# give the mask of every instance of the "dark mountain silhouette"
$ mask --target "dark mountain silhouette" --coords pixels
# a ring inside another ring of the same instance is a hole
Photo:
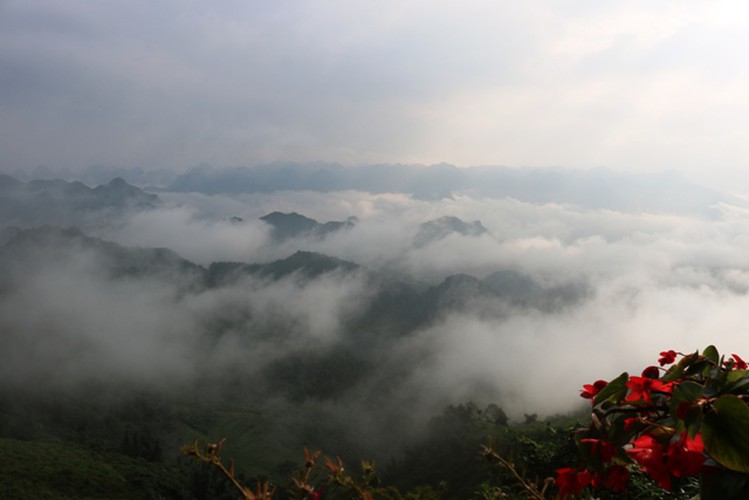
[[[139,186],[162,186],[150,190],[215,194],[265,193],[285,191],[302,191],[331,192],[353,190],[375,193],[406,193],[418,199],[433,200],[452,197],[457,193],[498,198],[512,198],[529,203],[566,203],[588,208],[717,216],[713,206],[719,203],[747,206],[744,200],[690,182],[675,172],[645,174],[611,170],[606,168],[580,169],[546,168],[514,168],[499,166],[481,166],[461,168],[445,163],[428,166],[407,164],[388,164],[345,166],[335,163],[313,162],[309,163],[275,162],[256,166],[216,168],[206,164],[198,165],[181,174],[167,170],[145,170],[139,167],[115,167],[93,166],[79,172],[56,170],[41,166],[29,171],[16,171],[15,177],[22,180],[59,178],[80,181],[93,185],[117,177]]]
[[[257,274],[275,279],[279,279],[294,273],[299,273],[308,278],[314,278],[326,273],[338,270],[349,272],[357,270],[360,267],[354,263],[314,252],[298,251],[286,259],[280,260],[258,267]]]
[[[146,193],[141,189],[131,185],[121,178],[115,178],[108,183],[98,186],[92,190],[97,203],[104,204],[108,206],[121,207],[150,208],[155,208],[161,205],[158,195]]]
[[[72,256],[90,255],[94,257],[90,262],[90,268],[113,279],[131,278],[166,281],[182,287],[186,286],[194,288],[203,285],[205,269],[181,257],[175,252],[166,248],[128,248],[115,243],[87,236],[77,228],[62,228],[50,226],[42,226],[29,229],[17,229],[0,250],[0,266],[7,266],[7,272],[22,276],[31,269],[36,269],[43,265],[53,266]]]
[[[146,168],[135,166],[130,167],[120,166],[92,165],[81,170],[73,171],[65,167],[56,169],[44,166],[38,166],[30,170],[16,169],[11,172],[12,176],[20,181],[43,180],[62,179],[68,181],[79,181],[89,186],[104,185],[114,178],[121,178],[130,184],[140,187],[149,186],[161,186],[153,189],[161,189],[174,181],[179,174],[173,170],[162,168]]]
[[[345,166],[335,163],[313,162],[309,163],[275,162],[256,166],[216,168],[206,164],[198,165],[181,174],[166,170],[147,170],[137,167],[115,167],[93,166],[76,173],[62,169],[57,171],[42,166],[30,171],[16,171],[15,177],[22,180],[60,178],[94,184],[118,177],[138,186],[161,186],[150,190],[218,194],[267,193],[285,191],[314,191],[323,193],[350,190],[378,193],[406,193],[418,199],[433,200],[452,197],[457,193],[498,198],[512,198],[529,203],[566,203],[588,208],[700,215],[714,217],[718,213],[713,207],[721,202],[746,207],[744,200],[690,182],[675,172],[645,174],[611,170],[606,168],[580,169],[546,168],[514,168],[499,166],[481,166],[461,168],[445,163],[428,166],[407,164],[388,164]]]
[[[69,182],[62,180],[34,180],[24,183],[9,176],[0,174],[0,224],[28,227],[44,224],[67,226],[73,225],[85,227],[96,222],[110,222],[131,211],[154,209],[163,204],[158,196],[147,193],[119,178],[94,188],[90,188],[80,182]]]
[[[492,295],[492,290],[485,285],[480,279],[466,274],[455,274],[447,277],[438,285],[430,289],[426,295],[427,299],[430,303],[430,309],[435,310],[460,310],[470,306],[478,297]]]
[[[414,239],[415,246],[420,247],[424,246],[430,243],[444,238],[452,234],[459,234],[464,236],[475,237],[488,233],[487,229],[477,220],[467,223],[456,217],[450,216],[446,216],[426,222],[420,225],[419,229]]]
[[[291,256],[265,264],[248,264],[236,262],[215,262],[210,265],[207,272],[207,283],[209,287],[215,288],[233,283],[245,276],[253,276],[265,279],[277,280],[295,274],[306,279],[313,279],[325,273],[336,271],[350,272],[362,269],[356,263],[314,252],[298,251]]]
[[[298,251],[286,258],[263,264],[234,262],[214,262],[207,268],[186,260],[168,248],[131,248],[88,236],[76,228],[44,226],[30,229],[8,228],[2,233],[6,243],[0,247],[0,268],[5,276],[21,277],[43,265],[52,266],[58,265],[71,256],[85,256],[92,269],[112,279],[154,279],[173,284],[181,290],[200,290],[206,288],[221,288],[248,277],[274,281],[293,276],[306,280],[314,280],[328,273],[361,273],[372,292],[368,304],[353,321],[357,329],[389,331],[398,337],[437,318],[441,314],[500,303],[515,307],[532,308],[548,312],[576,304],[587,296],[588,289],[579,283],[545,285],[528,276],[512,270],[500,270],[483,279],[464,274],[447,276],[441,283],[431,286],[415,282],[406,276],[395,276],[376,270],[366,269],[353,262],[314,252]]]
[[[273,212],[259,218],[273,227],[272,233],[275,240],[282,241],[297,237],[310,237],[323,238],[328,235],[338,231],[352,228],[357,222],[357,217],[350,217],[344,221],[331,221],[324,223],[320,223],[315,220],[294,212],[290,213]]]
[[[513,305],[523,307],[532,307],[547,312],[552,312],[577,303],[584,299],[590,292],[587,286],[581,283],[554,284],[549,286],[543,286],[537,281],[528,276],[513,270],[501,270],[493,273],[482,280],[483,284],[498,296],[507,298]]]

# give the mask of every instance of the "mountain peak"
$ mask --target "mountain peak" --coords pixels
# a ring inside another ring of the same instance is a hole
[[[453,216],[444,216],[437,219],[431,220],[424,223],[419,226],[419,230],[415,238],[416,247],[420,247],[444,238],[452,234],[457,234],[469,237],[478,237],[489,232],[478,219],[469,223]]]
[[[273,236],[278,240],[284,240],[299,237],[313,237],[322,238],[334,232],[344,229],[348,229],[354,226],[359,220],[355,217],[350,217],[344,221],[331,221],[322,223],[295,212],[285,213],[275,211],[259,218],[273,227]]]

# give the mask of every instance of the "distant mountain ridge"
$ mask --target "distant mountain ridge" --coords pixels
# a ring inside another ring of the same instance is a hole
[[[414,242],[417,247],[422,247],[430,243],[444,238],[452,234],[458,234],[469,237],[478,237],[489,232],[478,219],[469,223],[465,222],[458,218],[453,216],[444,216],[437,219],[431,220],[421,224],[415,238]]]
[[[516,168],[500,166],[478,166],[461,168],[445,163],[428,166],[408,164],[388,164],[345,166],[335,163],[313,162],[277,162],[252,166],[216,168],[204,163],[181,173],[172,170],[95,166],[76,172],[39,167],[30,171],[17,171],[17,179],[50,178],[76,179],[91,183],[103,183],[114,177],[124,178],[127,182],[158,191],[232,195],[250,193],[268,193],[288,191],[311,191],[324,193],[351,190],[373,193],[404,193],[423,200],[436,200],[453,197],[457,194],[498,198],[512,198],[529,203],[562,203],[597,209],[692,214],[714,216],[716,212],[710,208],[720,202],[746,207],[747,203],[739,198],[690,182],[674,172],[640,173],[617,171],[601,167],[590,169],[548,168]]]
[[[278,280],[293,274],[297,274],[307,279],[313,279],[323,274],[334,271],[351,272],[361,269],[361,266],[351,262],[315,252],[303,251],[298,251],[288,257],[265,264],[251,264],[236,262],[212,262],[207,269],[206,283],[211,287],[220,287],[235,282],[244,276],[250,275],[267,279]]]
[[[120,178],[116,178],[107,183],[91,188],[80,182],[70,182],[62,180],[33,180],[25,183],[10,176],[0,174],[0,224],[29,227],[44,224],[63,225],[86,225],[91,219],[113,217],[132,210],[149,210],[162,206],[162,202],[157,195],[147,193]]]
[[[80,170],[74,171],[68,168],[55,169],[42,165],[29,169],[16,169],[9,174],[21,181],[62,179],[68,181],[78,181],[90,186],[105,184],[115,178],[121,178],[129,183],[139,187],[148,186],[165,186],[174,181],[180,173],[170,169],[160,168],[146,168],[135,166],[131,167],[117,166],[93,165]]]
[[[27,229],[15,229],[14,233],[0,249],[0,267],[4,264],[9,267],[9,273],[21,270],[26,266],[37,268],[41,265],[54,265],[60,254],[66,250],[76,253],[83,251],[95,252],[98,258],[96,262],[91,264],[92,268],[102,272],[114,279],[127,278],[140,278],[164,280],[172,283],[194,287],[204,281],[204,269],[200,266],[184,259],[171,249],[163,248],[152,248],[124,247],[119,244],[88,236],[75,227],[63,228],[52,226],[43,226]]]
[[[692,183],[673,172],[647,174],[616,171],[605,168],[581,169],[545,168],[515,168],[496,166],[459,168],[445,163],[430,166],[389,164],[346,167],[333,163],[276,163],[251,167],[214,168],[206,165],[198,166],[178,176],[166,189],[175,192],[199,192],[209,194],[232,194],[306,190],[321,192],[355,190],[373,193],[405,193],[419,199],[430,200],[453,197],[457,193],[498,198],[512,198],[531,203],[566,203],[597,209],[714,215],[710,207],[721,202],[742,206],[748,205],[744,201],[709,188]]]

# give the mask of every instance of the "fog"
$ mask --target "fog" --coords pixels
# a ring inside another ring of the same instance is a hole
[[[408,415],[414,425],[450,404],[468,401],[499,403],[514,420],[526,413],[547,415],[579,409],[581,385],[653,364],[663,349],[691,352],[713,343],[723,353],[749,353],[749,338],[745,334],[749,304],[749,213],[741,206],[717,205],[718,217],[595,209],[562,203],[541,203],[460,194],[434,201],[419,200],[401,193],[370,193],[351,190],[328,193],[310,191],[208,196],[195,193],[160,193],[163,204],[150,209],[125,211],[118,224],[88,226],[86,235],[134,249],[167,248],[201,267],[187,273],[175,254],[161,273],[118,271],[118,252],[82,239],[43,238],[17,252],[10,243],[3,252],[3,290],[0,296],[0,325],[4,338],[0,372],[5,385],[71,388],[89,379],[183,391],[209,379],[220,385],[241,376],[272,394],[276,385],[265,386],[264,378],[279,362],[352,352],[368,363],[366,375],[349,380],[334,399],[320,399],[320,409],[351,415],[350,421],[378,432],[375,415]],[[449,302],[412,328],[369,332],[361,318],[392,279],[429,290],[451,275],[468,274],[481,280],[498,271],[516,271],[534,281],[528,306],[501,296],[457,291],[457,302]],[[215,261],[268,264],[301,251],[315,252],[358,264],[353,270],[339,269],[309,276],[299,271],[281,276],[247,274],[208,288],[195,277]],[[358,218],[353,227],[323,235],[304,235],[279,241],[260,217],[273,211],[296,212],[323,222]],[[440,235],[425,245],[414,244],[422,223],[445,216],[480,222],[488,231],[480,236]],[[536,300],[545,289],[585,291],[543,307]],[[145,253],[133,262],[150,262]]]

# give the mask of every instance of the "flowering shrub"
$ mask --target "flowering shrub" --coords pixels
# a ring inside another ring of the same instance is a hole
[[[575,441],[587,465],[585,469],[565,468],[557,470],[556,482],[560,497],[578,496],[588,488],[607,488],[614,491],[626,491],[630,469],[638,468],[665,490],[678,490],[684,478],[699,476],[701,500],[736,498],[749,479],[749,376],[747,364],[736,353],[725,359],[713,345],[700,352],[685,354],[669,350],[660,353],[659,366],[648,366],[638,377],[624,373],[610,381],[599,380],[582,388],[581,396],[592,401],[591,426],[576,432]]]

